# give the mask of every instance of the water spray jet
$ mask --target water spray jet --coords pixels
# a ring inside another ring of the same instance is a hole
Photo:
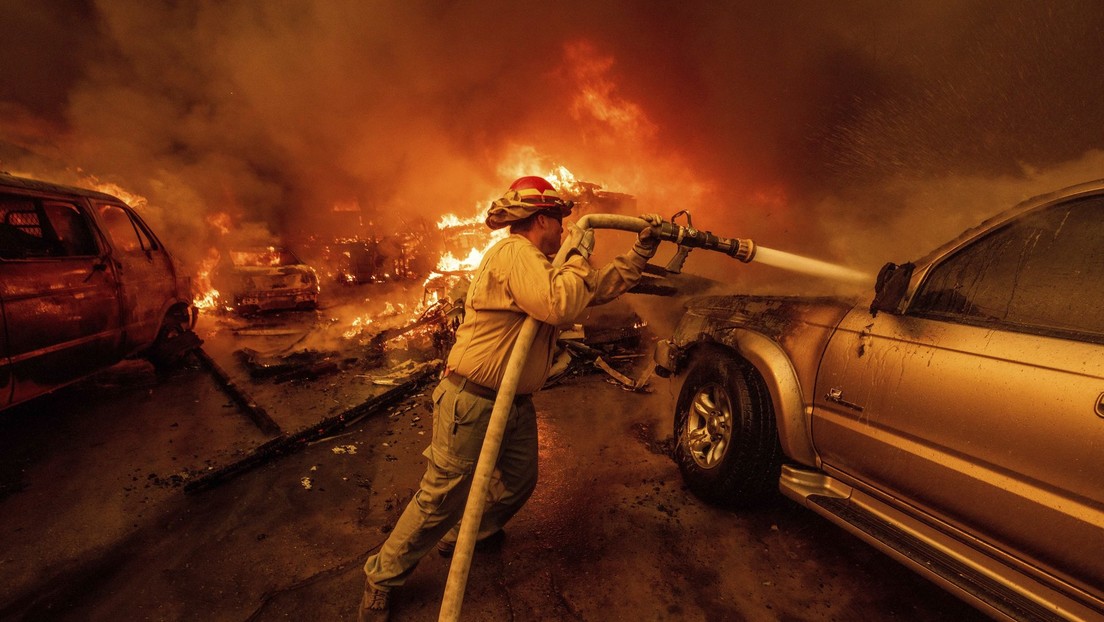
[[[755,253],[754,260],[758,263],[792,271],[845,282],[871,284],[874,280],[869,274],[839,265],[764,247],[758,247]]]

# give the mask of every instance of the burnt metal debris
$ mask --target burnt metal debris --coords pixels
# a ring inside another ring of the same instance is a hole
[[[627,390],[645,392],[650,374],[650,365],[634,380],[629,374],[634,361],[643,357],[641,351],[646,349],[653,339],[647,329],[647,323],[634,313],[627,317],[605,318],[563,333],[557,343],[559,350],[553,362],[553,366],[545,386],[554,386],[577,376],[600,371]]]
[[[333,351],[322,351],[307,349],[295,351],[284,355],[264,355],[252,348],[243,348],[234,352],[238,359],[249,372],[251,378],[258,379],[270,378],[277,384],[295,380],[311,380],[338,372],[356,361],[357,357],[343,357],[340,353]]]
[[[252,397],[230,378],[226,371],[201,348],[196,348],[194,352],[197,358],[205,368],[209,370],[216,379],[219,385],[231,398],[250,418],[264,434],[274,435],[282,432],[281,428],[270,416],[265,409],[254,401]]]
[[[311,442],[333,435],[363,418],[382,412],[413,393],[440,373],[440,365],[427,365],[410,375],[406,381],[360,404],[305,428],[294,434],[281,436],[260,446],[241,459],[188,482],[184,487],[185,493],[193,493],[209,489],[265,463],[304,448]]]

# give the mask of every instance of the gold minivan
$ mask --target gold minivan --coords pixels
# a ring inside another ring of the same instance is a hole
[[[107,194],[0,174],[0,409],[15,405],[63,386],[134,355],[145,355],[158,364],[174,350],[168,344],[189,335],[195,321],[190,279],[183,275],[161,242],[135,211],[119,199]]]
[[[834,522],[996,618],[1007,620],[1104,620],[1104,180],[1032,199],[979,225],[915,263],[885,265],[870,296],[858,300],[773,296],[711,296],[691,302],[673,337],[656,347],[657,372],[676,376],[681,385],[674,416],[675,456],[688,487],[709,501],[746,506],[776,490]]]

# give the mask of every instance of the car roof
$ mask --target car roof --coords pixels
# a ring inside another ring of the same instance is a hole
[[[123,203],[119,198],[109,194],[93,190],[82,188],[51,183],[33,179],[20,177],[0,172],[0,188],[13,188],[84,197]]]
[[[933,250],[915,262],[917,266],[924,266],[959,247],[983,233],[998,227],[1022,214],[1056,202],[1072,199],[1082,196],[1087,196],[1104,192],[1104,179],[1081,183],[1026,199],[1010,208],[1000,212],[963,232],[946,243]]]

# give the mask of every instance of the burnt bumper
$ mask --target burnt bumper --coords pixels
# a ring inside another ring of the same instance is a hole
[[[665,378],[678,373],[684,354],[682,350],[669,339],[657,341],[653,355],[653,359],[656,365],[655,370],[656,375]]]

